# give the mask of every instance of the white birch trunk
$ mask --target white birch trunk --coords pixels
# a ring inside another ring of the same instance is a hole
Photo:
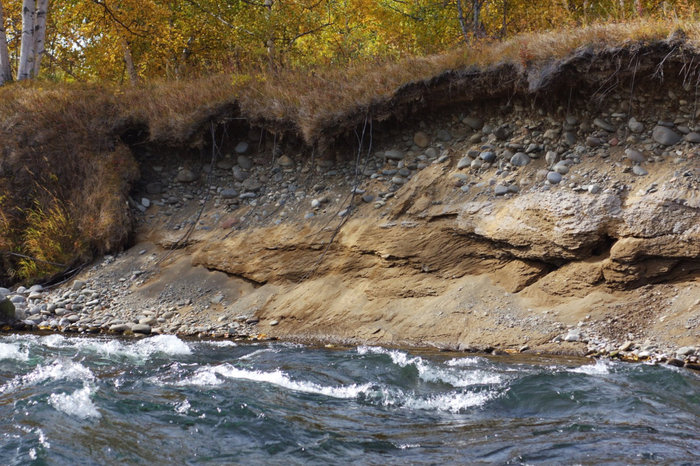
[[[29,79],[33,70],[34,54],[34,42],[33,38],[34,28],[35,0],[23,0],[22,15],[22,35],[20,55],[20,61],[17,76],[18,80],[22,80]]]
[[[37,77],[39,74],[42,58],[45,53],[45,45],[46,25],[49,0],[38,0],[35,17],[34,34],[34,44],[33,48],[34,62],[33,66],[32,77]]]
[[[4,23],[4,15],[2,2],[0,0],[0,86],[4,83],[12,80],[12,75],[10,63],[9,54]]]

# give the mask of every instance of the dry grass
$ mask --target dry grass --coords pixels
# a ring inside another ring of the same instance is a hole
[[[125,200],[131,183],[137,176],[136,162],[116,133],[130,126],[147,127],[151,143],[171,146],[186,145],[199,135],[209,120],[235,116],[244,117],[252,124],[278,131],[296,132],[310,145],[317,144],[325,130],[345,127],[349,118],[394,99],[402,88],[411,83],[427,83],[448,71],[473,69],[484,70],[508,63],[522,71],[544,62],[567,58],[582,48],[597,51],[663,40],[678,29],[684,30],[687,48],[700,49],[700,23],[692,21],[660,21],[646,20],[631,23],[598,25],[572,30],[522,35],[504,42],[482,43],[439,56],[419,57],[393,61],[359,63],[349,68],[292,70],[263,74],[253,72],[243,76],[217,75],[189,81],[157,82],[131,88],[41,83],[11,85],[0,88],[0,214],[0,248],[62,263],[83,261],[124,244],[131,228]],[[21,264],[3,255],[0,283],[18,278],[14,270]],[[22,271],[26,279],[53,271],[24,262]],[[58,228],[69,233],[65,239],[55,240]]]

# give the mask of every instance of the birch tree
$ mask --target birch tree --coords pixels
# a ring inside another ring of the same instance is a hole
[[[34,30],[35,0],[23,0],[22,11],[22,36],[20,54],[20,60],[17,75],[17,79],[21,81],[30,78],[34,69]]]
[[[0,86],[4,83],[12,80],[12,75],[9,55],[4,23],[4,13],[2,1],[0,0]]]
[[[40,66],[42,58],[45,53],[45,48],[46,24],[49,0],[38,0],[35,15],[33,45],[33,54],[34,60],[32,74],[33,77],[39,76]]]

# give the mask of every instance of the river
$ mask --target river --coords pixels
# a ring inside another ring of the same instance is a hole
[[[495,463],[504,464],[700,463],[700,376],[688,370],[662,366],[554,358],[486,357],[452,353],[388,349],[377,347],[323,348],[284,343],[241,344],[228,341],[185,341],[173,336],[155,336],[139,340],[53,335],[10,334],[0,337],[0,459],[3,464],[315,464]]]

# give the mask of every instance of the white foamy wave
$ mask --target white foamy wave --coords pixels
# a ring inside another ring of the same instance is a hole
[[[102,417],[91,399],[94,389],[87,385],[82,388],[77,390],[71,394],[52,394],[49,399],[49,403],[56,409],[69,415],[82,419],[86,419],[91,418],[96,419]]]
[[[180,403],[176,404],[175,409],[176,412],[180,414],[187,414],[191,407],[191,405],[187,399],[186,399]]]
[[[235,347],[239,345],[233,341],[227,340],[213,340],[211,341],[204,341],[200,342],[200,344],[209,346],[220,347]]]
[[[323,395],[330,397],[346,399],[355,398],[361,393],[367,392],[370,388],[371,384],[340,386],[335,387],[320,385],[312,382],[292,380],[287,374],[279,370],[270,372],[242,369],[237,368],[228,364],[217,366],[209,366],[198,369],[194,375],[181,382],[180,385],[218,385],[224,382],[217,376],[232,379],[267,383],[294,391]]]
[[[63,347],[67,339],[63,336],[58,334],[52,334],[43,337],[40,339],[41,343],[45,346],[56,348]]]
[[[574,368],[566,369],[570,372],[591,375],[604,375],[610,373],[611,364],[609,362],[602,360],[597,360],[595,364],[584,365]]]
[[[181,355],[188,355],[192,353],[190,346],[176,336],[172,335],[159,335],[147,338],[132,343],[114,339],[103,340],[89,339],[73,339],[70,343],[75,347],[81,350],[85,350],[99,354],[108,358],[113,357],[124,357],[136,359],[146,360],[157,354],[162,354],[170,356]]]
[[[15,377],[0,388],[0,393],[11,391],[19,387],[37,384],[47,380],[77,380],[90,381],[94,380],[94,376],[90,369],[76,362],[65,359],[59,359],[54,361],[49,365],[40,365],[35,368],[29,373],[25,375]]]
[[[5,343],[0,343],[0,360],[8,359],[13,360],[26,361],[28,358],[28,349],[22,349],[19,344]]]
[[[497,384],[502,382],[502,377],[498,374],[488,372],[480,370],[463,371],[456,369],[439,367],[419,357],[410,357],[407,353],[395,350],[390,350],[379,347],[360,346],[357,350],[360,355],[369,354],[367,353],[376,354],[388,355],[391,359],[393,363],[401,367],[412,365],[417,369],[420,378],[426,382],[441,383],[445,383],[457,387],[464,387],[483,384]],[[453,363],[452,366],[459,365]]]
[[[408,397],[403,406],[413,409],[442,411],[443,412],[458,413],[463,412],[469,408],[480,407],[493,398],[493,394],[489,392],[468,392],[448,393],[423,397]]]
[[[238,358],[241,360],[247,360],[253,358],[258,355],[260,354],[272,352],[276,353],[280,352],[275,350],[267,348],[269,349],[259,349],[247,354],[240,357]]]
[[[466,367],[477,366],[482,364],[482,359],[477,357],[467,357],[465,358],[455,358],[451,359],[446,362],[447,365],[453,367]]]

